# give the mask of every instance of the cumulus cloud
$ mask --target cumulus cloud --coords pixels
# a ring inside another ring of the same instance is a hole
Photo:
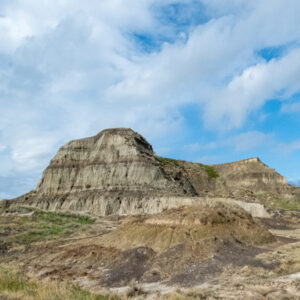
[[[299,113],[300,111],[300,102],[295,102],[297,103],[286,103],[282,105],[281,110],[282,113]]]
[[[184,131],[186,120],[183,107],[190,104],[199,106],[205,126],[213,130],[242,128],[250,113],[258,110],[269,99],[276,97],[282,101],[300,90],[299,78],[300,34],[299,17],[300,1],[292,0],[288,4],[282,0],[245,1],[233,0],[226,1],[212,0],[167,0],[162,3],[152,0],[112,0],[96,1],[63,0],[54,4],[51,0],[12,0],[0,2],[0,145],[7,145],[0,159],[7,161],[1,170],[6,173],[10,170],[26,172],[42,169],[59,146],[71,139],[94,134],[106,127],[124,126],[132,127],[148,137],[150,141],[164,138],[170,139]],[[235,149],[242,151],[251,147],[257,147],[266,136],[254,132],[242,137],[244,146]],[[260,55],[261,49],[281,47],[283,52],[275,59],[269,59]]]
[[[299,151],[300,149],[300,139],[293,141],[289,143],[280,143],[278,147],[280,151],[282,151],[284,153],[288,154],[295,151]]]
[[[246,151],[258,148],[259,147],[266,147],[275,143],[274,138],[272,134],[268,134],[261,132],[253,131],[242,133],[232,138],[225,142],[228,146],[232,145],[236,151]]]
[[[265,133],[257,131],[247,131],[242,133],[223,138],[223,137],[219,138],[215,141],[207,143],[202,143],[204,144],[198,143],[188,144],[183,146],[183,150],[190,152],[195,152],[215,150],[219,148],[230,148],[237,152],[242,152],[252,150],[261,147],[271,146],[277,143],[273,135],[274,134]]]
[[[33,169],[40,166],[42,161],[43,156],[47,155],[53,148],[54,143],[55,145],[55,140],[50,138],[44,137],[27,137],[18,139],[14,145],[12,153],[12,158],[16,165],[16,170],[24,170]]]
[[[260,63],[254,66],[248,68],[239,76],[234,77],[225,88],[218,92],[216,96],[212,98],[212,101],[207,104],[206,119],[209,124],[220,121],[224,124],[224,120],[229,121],[227,126],[241,126],[249,113],[262,106],[266,100],[274,98],[284,99],[289,97],[298,91],[300,87],[300,83],[299,79],[300,73],[300,48],[292,51],[281,59],[274,59],[269,62]]]

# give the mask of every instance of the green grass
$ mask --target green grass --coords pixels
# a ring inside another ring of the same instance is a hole
[[[220,177],[218,173],[214,167],[209,165],[206,165],[201,163],[197,163],[202,169],[203,167],[206,172],[209,178],[218,178]]]
[[[14,245],[27,245],[36,242],[57,238],[64,235],[64,233],[76,230],[80,227],[88,225],[93,223],[93,220],[86,216],[81,216],[52,212],[45,212],[35,211],[33,215],[29,216],[10,217],[6,217],[7,222],[3,219],[0,226],[1,231],[5,232],[6,227],[11,233],[7,236],[3,238],[6,243]]]
[[[89,292],[81,289],[80,287],[72,285],[69,289],[71,297],[71,299],[77,300],[81,300],[81,299],[85,300],[89,299],[90,300],[104,300],[113,299],[117,300],[118,299],[116,296],[112,297],[107,296],[97,295],[92,294]]]
[[[57,226],[53,225],[51,226],[36,226],[39,228],[36,230],[34,230],[14,235],[10,241],[17,244],[30,244],[36,242],[42,241],[48,239],[52,239],[61,234],[65,229],[63,226]]]
[[[93,220],[86,216],[79,216],[67,214],[58,213],[54,212],[36,212],[35,216],[39,222],[44,222],[51,223],[59,225],[64,225],[72,223],[77,223],[82,225],[91,224],[93,223]]]
[[[178,160],[167,158],[165,158],[163,157],[158,156],[156,157],[159,162],[164,166],[174,166],[178,167],[179,165],[179,164]]]
[[[167,158],[156,156],[157,160],[161,163],[163,167],[180,167],[179,161],[174,159]],[[214,179],[219,177],[219,175],[215,168],[212,166],[206,165],[199,163],[195,163],[195,165],[197,165],[204,169],[206,172],[209,178],[214,178]]]
[[[30,282],[25,276],[18,272],[14,272],[8,268],[0,267],[0,296],[6,296],[10,299],[21,299],[44,300],[48,299],[63,300],[116,300],[120,298],[114,296],[110,296],[96,295],[84,290],[77,286],[64,284],[54,283],[44,283]]]
[[[33,292],[36,290],[37,286],[35,283],[31,283],[26,280],[20,273],[14,273],[6,269],[1,269],[0,274],[0,292],[6,291],[11,292],[17,292],[21,290],[28,292]]]
[[[210,178],[218,178],[219,176],[218,172],[216,170],[213,166],[205,165],[204,166],[205,170],[207,174],[209,177]]]

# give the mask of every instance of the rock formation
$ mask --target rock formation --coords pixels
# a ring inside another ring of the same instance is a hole
[[[244,200],[245,195],[265,192],[286,194],[290,192],[291,188],[283,177],[265,165],[257,158],[226,164],[211,166],[201,164],[158,157],[154,153],[152,147],[142,136],[130,129],[119,128],[103,130],[97,136],[72,141],[61,147],[44,172],[41,180],[35,190],[14,200],[6,201],[6,207],[18,205],[31,206],[47,210],[64,210],[89,212],[99,215],[149,213],[157,213],[164,209],[201,201],[202,197],[234,198],[238,200]]]
[[[163,252],[174,246],[181,244],[195,248],[200,241],[204,239],[213,239],[215,238],[236,240],[246,245],[258,245],[276,241],[273,235],[254,221],[251,215],[237,205],[220,200],[202,200],[198,205],[192,206],[185,206],[178,208],[169,209],[157,214],[130,216],[125,219],[120,227],[102,238],[103,244],[113,246],[117,248],[124,249],[141,246],[150,247],[157,252]]]
[[[223,164],[215,165],[215,167],[219,174],[224,178],[226,178],[226,184],[230,190],[233,194],[239,191],[251,191],[257,193],[263,193],[268,192],[282,195],[291,193],[291,186],[287,182],[286,178],[277,173],[274,169],[270,168],[266,165],[258,158],[256,157],[235,162]]]

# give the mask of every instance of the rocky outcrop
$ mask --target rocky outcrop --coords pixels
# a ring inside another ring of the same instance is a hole
[[[187,194],[194,195],[193,187],[188,183],[180,185],[176,184],[175,181],[165,174],[159,163],[155,158],[152,146],[141,136],[130,129],[121,129],[104,130],[94,137],[72,141],[60,148],[58,152],[44,172],[43,177],[37,188],[37,192],[44,195],[87,194],[120,193],[120,196],[131,195],[143,193],[155,195],[166,194],[182,195]]]
[[[140,135],[129,129],[120,128],[105,130],[93,137],[72,141],[61,147],[44,172],[42,178],[35,191],[17,199],[17,202],[43,209],[56,210],[91,211],[101,215],[127,213],[144,205],[142,201],[148,201],[152,198],[164,196],[180,196],[187,195],[192,196],[196,194],[192,185],[184,178],[177,181],[164,171],[159,160],[155,156],[151,145]]]
[[[216,165],[214,166],[221,177],[225,178],[230,195],[237,198],[253,198],[253,195],[261,193],[270,193],[284,195],[291,194],[292,188],[287,182],[286,178],[282,176],[273,169],[264,164],[260,159],[256,157],[235,162]]]
[[[142,136],[130,129],[121,128],[103,130],[97,136],[72,141],[61,147],[44,172],[41,180],[34,191],[4,204],[8,207],[17,206],[31,206],[47,210],[64,210],[90,212],[99,215],[149,213],[158,213],[164,209],[197,202],[206,197],[225,198],[231,197],[243,201],[246,194],[252,196],[262,191],[281,193],[288,193],[290,188],[283,177],[265,165],[258,159],[251,159],[233,163],[211,166],[195,163],[164,158],[156,156],[151,146]]]

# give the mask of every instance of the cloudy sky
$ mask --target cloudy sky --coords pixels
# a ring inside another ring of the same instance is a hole
[[[0,199],[14,197],[34,188],[43,170],[61,145],[72,139],[94,135],[107,127],[130,127],[144,135],[160,155],[210,164],[231,161],[256,156],[288,178],[292,183],[300,180],[300,0],[168,0],[161,1],[149,0],[38,0],[0,0]]]

